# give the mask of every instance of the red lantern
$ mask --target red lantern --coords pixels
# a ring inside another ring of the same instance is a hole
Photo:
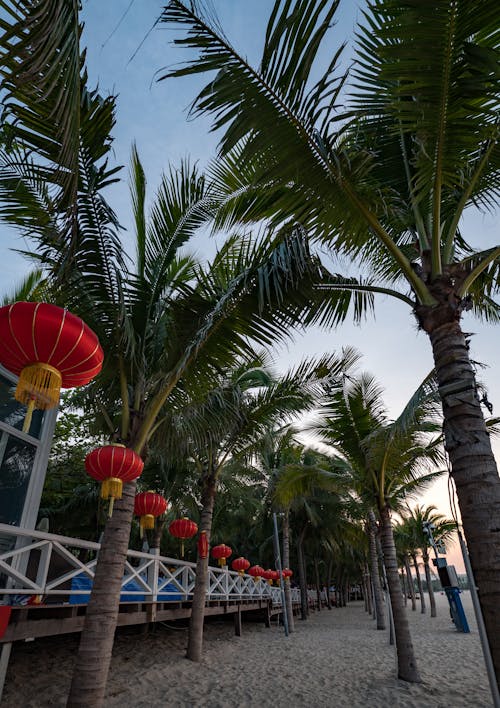
[[[111,517],[115,497],[119,500],[122,496],[123,483],[131,482],[140,476],[143,470],[144,462],[137,453],[121,444],[112,444],[97,448],[88,454],[85,459],[86,472],[93,478],[101,482],[101,498],[106,499],[111,498],[109,513]]]
[[[218,560],[219,565],[222,567],[226,565],[226,559],[230,557],[232,553],[232,549],[228,546],[224,544],[220,544],[212,548],[211,552],[213,557]]]
[[[198,529],[197,524],[186,517],[172,521],[169,526],[169,530],[170,534],[177,538],[181,539],[181,558],[184,558],[184,540],[192,538],[197,533]]]
[[[284,568],[282,571],[282,573],[284,580],[289,582],[293,574],[293,572],[292,570],[288,568]]]
[[[268,569],[264,571],[263,578],[268,581],[269,585],[273,585],[274,573],[276,572],[270,569]]]
[[[275,581],[277,584],[278,586],[280,582],[280,575],[279,571],[275,570],[272,571],[272,575],[271,580]]]
[[[250,562],[243,557],[237,557],[232,563],[232,569],[238,572],[240,576],[243,576],[245,572],[250,566]]]
[[[198,554],[201,559],[207,559],[209,551],[209,546],[206,531],[201,531],[198,540]]]
[[[261,566],[257,565],[256,565],[249,568],[248,573],[249,575],[253,577],[255,582],[261,581],[260,580],[263,576],[264,578],[265,571]]]
[[[70,388],[84,385],[91,381],[101,370],[104,355],[96,335],[82,320],[66,310],[51,304],[26,302],[19,302],[0,308],[0,361],[10,371],[19,376],[14,398],[28,407],[23,430],[28,433],[34,409],[46,410],[57,406],[61,388]]]
[[[147,491],[136,495],[134,503],[134,514],[140,517],[141,538],[144,529],[154,529],[155,518],[165,513],[168,505],[166,499],[161,495],[152,491]]]

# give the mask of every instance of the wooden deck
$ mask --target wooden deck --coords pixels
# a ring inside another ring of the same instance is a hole
[[[0,645],[22,640],[80,632],[83,628],[87,605],[52,604],[46,605],[12,607],[10,622],[0,641]],[[117,626],[146,625],[152,622],[174,621],[189,618],[191,614],[191,602],[161,602],[155,603],[143,602],[137,603],[120,603]],[[273,606],[271,600],[258,600],[250,599],[235,601],[208,601],[205,610],[205,616],[230,615],[234,616],[236,634],[240,635],[243,618],[255,621],[262,621],[269,627],[272,616],[282,613],[281,607]],[[293,606],[299,608],[296,602]]]

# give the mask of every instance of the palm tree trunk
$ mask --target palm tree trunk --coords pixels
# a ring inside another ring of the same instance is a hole
[[[416,611],[416,597],[413,580],[411,573],[411,570],[408,556],[405,554],[405,565],[407,581],[412,607],[412,611]]]
[[[297,550],[299,574],[299,582],[301,593],[301,619],[306,620],[309,613],[308,593],[303,543],[307,527],[305,525],[300,533],[297,542]]]
[[[421,609],[421,613],[425,615],[426,611],[425,598],[421,576],[419,570],[417,557],[415,553],[412,553],[412,558],[415,571],[415,575],[416,577],[418,590],[420,597]]]
[[[151,549],[158,549],[158,553],[160,551],[161,541],[163,533],[164,528],[166,524],[166,517],[156,518],[155,527],[152,533],[151,540]]]
[[[204,617],[208,576],[208,558],[201,558],[198,554],[196,569],[196,577],[194,586],[186,657],[193,661],[199,662],[202,658],[203,642]],[[216,476],[211,474],[205,476],[203,480],[202,499],[202,507],[200,523],[200,531],[206,531],[208,545],[210,541],[214,503],[216,491]]]
[[[121,588],[129,543],[130,531],[133,513],[136,483],[132,482],[124,485],[122,499],[115,503],[112,517],[106,523],[91,593],[73,674],[69,697],[67,704],[68,708],[99,708],[103,704],[118,615]]]
[[[290,534],[289,511],[287,508],[284,513],[282,534],[283,536],[283,568],[290,568]],[[284,584],[285,605],[286,609],[288,624],[288,629],[290,633],[295,632],[290,582],[289,580],[281,580]]]
[[[470,360],[467,340],[456,317],[456,311],[447,316],[444,307],[438,308],[421,308],[417,313],[421,324],[430,337],[443,408],[445,445],[451,464],[451,474],[456,486],[461,516],[473,570],[479,593],[479,597],[497,678],[500,684],[500,614],[498,610],[500,601],[500,537],[498,520],[500,516],[500,480],[477,390],[475,375]]]
[[[316,602],[318,611],[321,611],[321,591],[320,584],[319,567],[318,560],[315,556],[314,561],[315,578],[316,594]]]
[[[334,560],[332,556],[329,561],[327,569],[326,586],[326,599],[327,607],[330,611],[332,608],[330,597],[330,590],[332,577],[333,567]]]
[[[405,608],[407,605],[407,587],[404,568],[401,568],[400,576],[401,580],[401,586],[403,593],[404,602]]]
[[[427,554],[423,554],[423,558],[427,588],[429,599],[431,611],[431,617],[437,617],[435,597],[433,588],[432,584],[432,580],[429,563],[429,558]]]
[[[389,508],[384,507],[380,510],[381,528],[381,541],[383,550],[385,566],[394,622],[398,663],[398,678],[410,682],[420,682],[421,680],[418,670],[412,642],[408,620],[404,605],[399,581],[396,551]]]
[[[386,626],[385,617],[385,611],[381,585],[380,581],[379,562],[377,550],[376,537],[378,531],[376,519],[374,512],[371,509],[368,514],[369,555],[371,575],[373,586],[374,600],[377,625],[377,630],[385,630]]]

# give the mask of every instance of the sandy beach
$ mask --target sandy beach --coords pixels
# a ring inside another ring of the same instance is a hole
[[[472,706],[480,708],[492,705],[469,594],[464,592],[462,598],[471,629],[471,634],[457,634],[448,614],[445,597],[438,595],[438,617],[434,619],[408,608],[415,646],[423,681],[421,685],[411,685],[396,679],[395,650],[388,643],[388,633],[376,631],[374,622],[364,611],[362,603],[351,603],[347,608],[317,611],[307,622],[296,621],[296,633],[287,638],[275,623],[270,630],[259,624],[244,624],[242,637],[234,637],[232,622],[211,622],[206,626],[204,660],[200,666],[183,658],[188,629],[161,625],[146,638],[130,633],[117,636],[105,705],[110,708],[165,706],[208,708],[263,706],[283,707],[330,706],[338,708],[359,707],[444,708]],[[50,639],[16,645],[13,651],[2,705],[14,708],[36,708],[65,705],[77,637],[69,636],[58,640]]]

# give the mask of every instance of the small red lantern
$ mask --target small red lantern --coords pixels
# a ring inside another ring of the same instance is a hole
[[[212,548],[211,552],[213,557],[218,560],[219,566],[222,567],[226,565],[226,559],[230,557],[232,553],[232,549],[228,546],[224,544],[220,544]]]
[[[237,571],[240,576],[243,576],[245,572],[250,566],[250,562],[243,557],[239,557],[232,561],[231,565],[233,570]]]
[[[169,526],[169,531],[172,536],[181,539],[181,558],[184,558],[184,540],[192,538],[197,533],[198,529],[197,524],[186,517],[172,521]]]
[[[110,517],[113,509],[114,500],[122,497],[123,483],[131,482],[140,476],[143,470],[144,463],[138,454],[131,449],[119,444],[111,444],[97,448],[88,454],[85,459],[86,472],[93,478],[101,482],[101,498],[106,499],[111,498],[109,513]]]
[[[81,386],[90,382],[101,370],[104,355],[96,334],[79,318],[62,308],[46,303],[19,302],[0,308],[0,361],[10,371],[19,376],[14,398],[28,407],[23,429],[24,433],[29,431],[33,409],[45,410],[56,407],[59,401],[60,389]]]
[[[292,570],[288,568],[284,568],[282,571],[282,573],[284,580],[289,582],[293,574],[293,572]]]
[[[273,584],[275,570],[274,572],[272,569],[268,569],[264,571],[263,578],[268,581],[269,585]]]
[[[149,491],[136,494],[134,505],[134,514],[140,517],[140,522],[141,538],[145,529],[153,530],[155,522],[155,518],[164,514],[167,509],[168,504],[165,498],[161,495],[152,491]]]
[[[205,559],[208,557],[209,549],[208,539],[206,531],[201,531],[198,538],[198,554],[201,559]]]
[[[255,582],[259,582],[261,578],[263,578],[266,571],[260,566],[256,565],[249,568],[248,573],[251,577],[253,577]]]

